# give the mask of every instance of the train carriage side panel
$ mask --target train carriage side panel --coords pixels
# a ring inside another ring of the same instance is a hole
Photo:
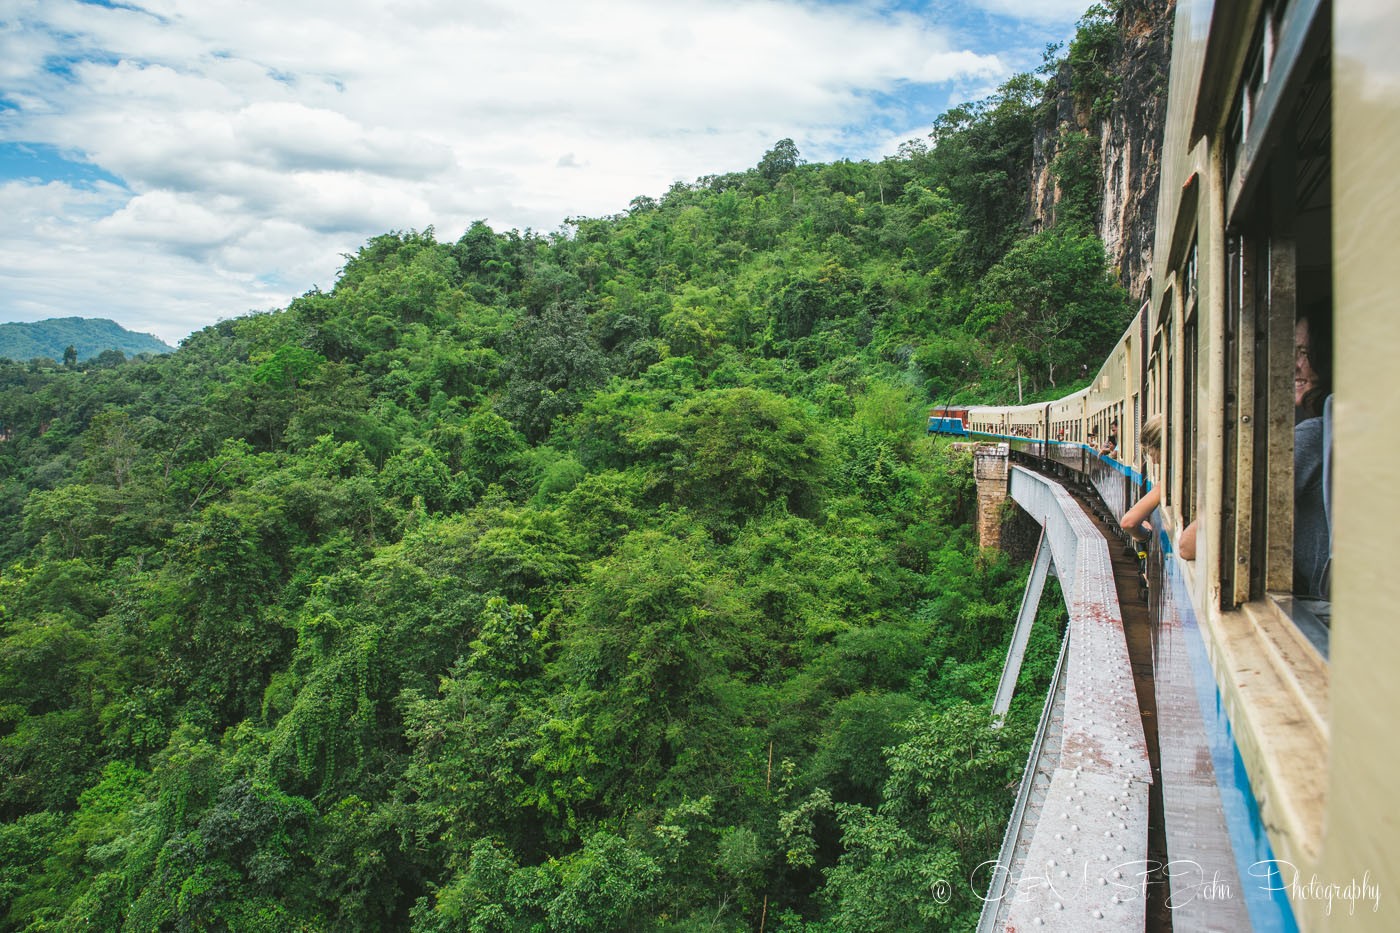
[[[1334,210],[1336,394],[1334,470],[1335,604],[1330,702],[1331,754],[1321,880],[1342,885],[1372,881],[1372,892],[1356,901],[1356,917],[1347,916],[1340,902],[1328,916],[1325,903],[1310,903],[1306,911],[1332,926],[1379,930],[1400,928],[1400,841],[1395,775],[1400,774],[1400,746],[1389,740],[1400,705],[1400,626],[1395,619],[1400,600],[1400,574],[1395,573],[1394,529],[1400,521],[1400,446],[1394,438],[1400,415],[1396,368],[1400,352],[1400,320],[1394,296],[1400,253],[1395,234],[1400,225],[1400,61],[1394,42],[1400,34],[1400,5],[1365,0],[1336,0],[1334,10]]]

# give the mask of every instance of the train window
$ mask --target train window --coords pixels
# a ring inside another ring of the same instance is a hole
[[[1186,266],[1183,275],[1186,291],[1186,302],[1189,316],[1196,304],[1197,298],[1199,275],[1199,244],[1194,238],[1187,252]]]
[[[1234,178],[1239,166],[1246,162],[1245,142],[1252,117],[1253,96],[1250,89],[1256,86],[1251,80],[1243,86],[1235,103],[1235,111],[1228,131],[1226,149],[1226,178]]]
[[[1160,387],[1161,383],[1161,342],[1159,333],[1155,333],[1154,338],[1148,360],[1146,376],[1147,410],[1144,414],[1144,419],[1150,416],[1149,412],[1159,412],[1163,411]]]
[[[1225,607],[1267,597],[1276,602],[1325,658],[1328,647],[1327,585],[1330,569],[1330,545],[1322,475],[1327,449],[1323,404],[1330,390],[1331,198],[1331,43],[1320,40],[1329,24],[1326,16],[1312,20],[1313,42],[1293,36],[1279,37],[1279,69],[1290,70],[1287,98],[1273,94],[1270,114],[1256,113],[1260,126],[1243,125],[1243,133],[1256,142],[1268,138],[1274,145],[1255,147],[1258,164],[1237,166],[1250,176],[1231,180],[1240,200],[1229,208],[1231,230],[1226,246],[1225,400],[1224,473],[1222,477],[1221,594]],[[1273,17],[1266,16],[1255,50],[1261,62],[1273,47]],[[1249,84],[1266,71],[1249,71],[1241,95],[1253,94]],[[1183,355],[1194,354],[1191,333],[1183,330]]]
[[[1196,516],[1196,462],[1198,415],[1198,351],[1197,320],[1193,315],[1183,326],[1183,362],[1182,435],[1183,454],[1182,459],[1182,493],[1179,511],[1183,527]]]
[[[1330,0],[1292,0],[1263,6],[1246,60],[1242,83],[1237,92],[1228,125],[1226,153],[1227,179],[1233,191],[1232,200],[1266,174],[1250,163],[1270,159],[1280,144],[1287,147],[1300,83],[1313,83],[1307,72],[1313,63],[1330,58]]]
[[[1316,617],[1292,596],[1310,595],[1294,585],[1304,577],[1295,567],[1303,556],[1298,535],[1313,519],[1296,511],[1310,507],[1296,495],[1295,480],[1300,477],[1295,448],[1299,368],[1310,359],[1311,347],[1298,345],[1298,335],[1309,328],[1297,322],[1301,290],[1298,240],[1266,228],[1238,237],[1231,252],[1230,307],[1239,310],[1229,329],[1235,344],[1231,357],[1237,389],[1234,394],[1239,413],[1226,430],[1227,454],[1234,454],[1235,464],[1227,455],[1225,485],[1236,493],[1226,506],[1235,519],[1234,552],[1240,573],[1226,572],[1221,591],[1238,603],[1272,593],[1321,651],[1326,651],[1326,636]]]

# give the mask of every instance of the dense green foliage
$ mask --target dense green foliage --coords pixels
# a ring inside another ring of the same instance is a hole
[[[75,364],[95,359],[98,365],[117,365],[128,356],[169,353],[172,348],[152,335],[127,330],[111,320],[70,317],[23,323],[0,323],[0,359],[23,361],[40,358]]]
[[[1116,21],[1123,0],[1109,0],[1091,5],[1080,20],[1076,34],[1069,44],[1067,60],[1071,76],[1071,86],[1076,105],[1100,118],[1106,116],[1117,94],[1118,82],[1111,68],[1122,41]]]
[[[0,926],[17,930],[753,930],[823,933],[969,927],[980,905],[968,881],[999,842],[1058,637],[1053,624],[1039,627],[1007,727],[991,729],[989,707],[1024,574],[974,542],[975,497],[967,459],[921,434],[927,402],[1014,392],[1018,372],[1041,388],[1100,359],[1129,317],[1097,242],[1077,224],[1025,239],[1016,220],[1036,86],[1022,80],[941,122],[934,142],[878,163],[805,164],[785,140],[750,171],[681,184],[614,217],[573,220],[553,236],[472,228],[453,244],[416,232],[375,237],[348,260],[335,289],[196,332],[173,355],[93,369],[0,363],[0,511],[0,771]]]

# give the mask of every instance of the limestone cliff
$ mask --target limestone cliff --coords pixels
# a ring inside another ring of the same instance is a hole
[[[1054,223],[1063,191],[1054,164],[1068,134],[1089,138],[1097,152],[1101,184],[1095,220],[1097,231],[1134,302],[1144,300],[1149,286],[1163,128],[1166,106],[1166,83],[1175,0],[1122,0],[1114,5],[1114,38],[1102,59],[1096,62],[1098,87],[1108,89],[1093,100],[1085,99],[1083,75],[1076,81],[1075,67],[1068,57],[1051,80],[1035,141],[1029,223],[1034,231]]]

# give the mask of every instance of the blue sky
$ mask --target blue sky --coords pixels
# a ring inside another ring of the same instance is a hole
[[[380,232],[434,227],[440,239],[454,239],[475,219],[504,229],[554,230],[567,217],[615,214],[637,195],[660,195],[674,182],[751,167],[779,139],[792,137],[807,160],[882,158],[908,139],[925,136],[933,119],[953,104],[984,96],[1013,73],[1036,68],[1047,43],[1067,40],[1088,2],[1018,0],[847,2],[807,0],[405,0],[292,0],[97,2],[74,0],[0,0],[0,322],[75,315],[110,318],[173,343],[216,320],[280,306],[314,286],[331,287],[344,256]]]

